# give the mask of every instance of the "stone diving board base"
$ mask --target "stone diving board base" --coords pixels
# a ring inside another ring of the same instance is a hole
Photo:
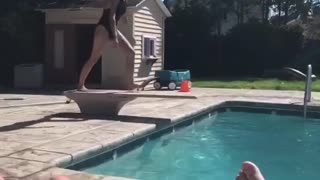
[[[74,101],[78,106],[80,110],[83,114],[107,115],[112,116],[118,115],[119,112],[124,105],[135,99],[140,97],[149,98],[168,98],[197,99],[197,97],[193,95],[189,92],[185,93],[173,91],[136,91],[114,90],[88,90],[84,91],[70,90],[63,93],[68,98]]]

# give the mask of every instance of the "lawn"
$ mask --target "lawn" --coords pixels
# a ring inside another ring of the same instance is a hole
[[[195,79],[191,82],[193,87],[212,88],[222,88],[241,89],[261,89],[282,90],[304,90],[305,86],[305,82],[303,81],[286,81],[275,79],[253,79],[248,78],[244,79],[240,79],[236,80],[232,79]],[[320,80],[317,80],[313,82],[312,86],[312,90],[315,91],[320,92]]]

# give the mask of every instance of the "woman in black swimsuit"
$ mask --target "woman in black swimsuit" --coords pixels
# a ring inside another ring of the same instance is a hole
[[[93,67],[97,62],[102,55],[105,48],[108,44],[112,43],[114,47],[119,47],[124,50],[127,56],[127,68],[128,84],[130,82],[129,89],[133,89],[137,87],[134,83],[133,73],[134,69],[134,56],[135,54],[134,49],[129,42],[124,36],[117,28],[117,24],[120,18],[126,13],[127,5],[126,0],[106,0],[103,13],[96,27],[94,37],[93,48],[90,57],[83,67],[79,79],[78,90],[86,90],[85,83],[86,79]]]

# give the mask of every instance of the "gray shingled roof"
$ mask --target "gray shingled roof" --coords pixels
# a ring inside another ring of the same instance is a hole
[[[47,2],[44,2],[39,5],[39,8],[42,9],[49,9],[66,8],[71,8],[90,7],[95,7],[99,8],[104,1],[109,1],[107,0],[47,0]],[[128,2],[128,6],[135,6],[145,0],[127,0]]]

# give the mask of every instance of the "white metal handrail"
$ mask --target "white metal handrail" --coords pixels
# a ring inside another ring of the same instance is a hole
[[[304,97],[304,116],[305,120],[307,116],[307,110],[308,102],[311,102],[311,98],[312,84],[312,66],[310,65],[308,65],[308,70],[306,80],[305,90]]]

